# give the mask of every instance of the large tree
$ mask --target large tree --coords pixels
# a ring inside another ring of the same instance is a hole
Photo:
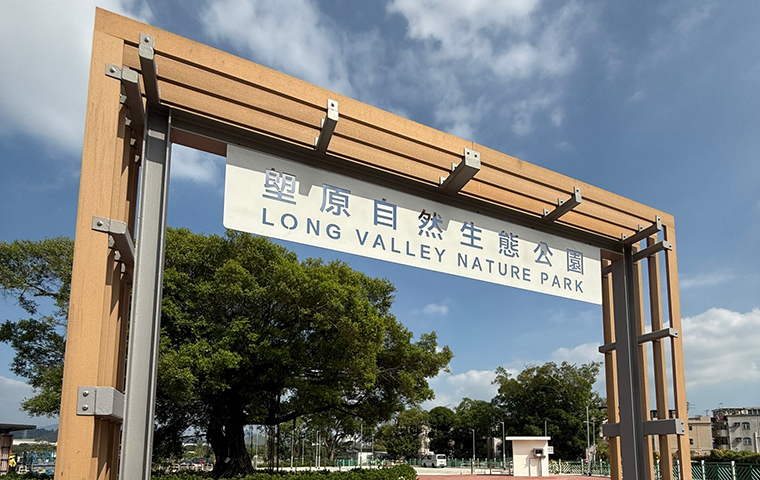
[[[423,334],[417,342],[390,312],[395,288],[386,280],[369,277],[338,261],[327,263],[312,258],[299,262],[295,255],[261,237],[231,232],[224,236],[203,236],[183,229],[167,231],[160,371],[159,380],[164,388],[157,410],[162,428],[198,425],[204,429],[217,457],[214,476],[248,473],[252,467],[244,443],[243,427],[249,423],[277,425],[303,415],[337,412],[371,420],[389,419],[393,412],[433,397],[427,379],[446,367],[452,356],[449,348],[438,349],[435,334]]]
[[[428,420],[428,413],[417,406],[403,410],[394,416],[394,420],[381,429],[381,433],[388,453],[392,458],[401,459],[413,458],[418,456],[422,445],[422,437],[425,433]]]
[[[454,443],[453,436],[453,431],[456,414],[450,409],[444,406],[439,406],[431,409],[428,413],[429,430],[428,434],[430,450],[438,454],[445,454],[448,456],[452,455]]]
[[[560,365],[550,362],[540,366],[530,366],[515,376],[499,366],[494,383],[499,386],[498,394],[492,402],[500,409],[511,434],[522,435],[543,435],[545,423],[553,446],[555,458],[572,459],[582,457],[588,441],[587,435],[586,414],[588,407],[589,417],[598,427],[604,418],[604,413],[599,410],[604,404],[602,399],[592,389],[600,369],[600,363],[594,362],[579,366],[564,362]]]
[[[32,397],[24,400],[22,407],[33,415],[53,416],[58,414],[60,407],[66,324],[68,311],[73,251],[73,241],[65,236],[37,241],[0,242],[0,293],[3,297],[13,299],[29,317],[13,320],[5,320],[0,326],[0,342],[8,342],[16,352],[10,369],[14,374],[27,378],[35,393]]]
[[[456,408],[452,436],[454,443],[454,455],[461,458],[471,458],[473,454],[473,436],[475,449],[474,455],[479,458],[493,457],[493,453],[490,449],[490,439],[496,436],[496,424],[499,420],[500,412],[489,402],[482,400],[475,400],[465,397]]]

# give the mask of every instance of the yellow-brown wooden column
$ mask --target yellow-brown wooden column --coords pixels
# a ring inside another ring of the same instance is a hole
[[[641,393],[640,397],[643,419],[646,423],[650,418],[649,381],[647,355],[647,349],[646,344],[640,343],[638,347],[639,365],[639,374],[641,389]],[[634,271],[633,276],[634,281],[633,285],[635,298],[635,311],[637,327],[639,335],[646,334],[646,324],[644,312],[644,304],[643,281],[642,270],[640,262],[634,262],[633,267]],[[653,450],[651,439],[645,435],[644,440],[645,461],[647,480],[655,480]],[[638,250],[634,245],[634,253]]]
[[[78,386],[111,386],[123,392],[125,336],[128,308],[129,288],[108,245],[108,234],[92,231],[92,217],[98,216],[126,222],[134,227],[133,200],[136,194],[137,168],[129,144],[129,130],[125,126],[125,111],[119,101],[121,82],[105,75],[105,64],[122,65],[124,40],[99,32],[96,18],[91,63],[75,239],[75,243],[59,431],[58,451],[56,465],[56,479],[115,479],[117,475],[120,425],[87,416],[76,416]]]
[[[657,415],[660,420],[669,418],[667,378],[664,340],[657,339],[652,342],[653,352],[653,364]],[[652,331],[658,331],[664,329],[662,313],[662,290],[659,255],[648,256],[649,295],[651,324]],[[673,471],[669,439],[669,435],[659,435],[658,440],[660,455],[660,474],[662,480],[673,480]],[[652,246],[657,242],[657,238],[653,236],[647,239],[647,247]]]
[[[607,417],[610,424],[619,422],[619,416],[617,390],[616,358],[613,351],[604,354],[607,401]],[[615,342],[613,323],[612,283],[611,274],[602,277],[602,303],[604,344],[608,345]],[[622,480],[620,437],[608,437],[611,480]],[[603,263],[604,268],[610,264],[606,259]]]
[[[679,332],[678,336],[671,339],[672,368],[675,410],[676,418],[683,419],[685,423],[685,435],[677,435],[678,447],[678,454],[682,469],[681,480],[692,480],[688,420],[684,368],[682,324],[681,317],[677,264],[675,231],[674,227],[665,225],[664,230],[664,239],[672,244],[671,250],[665,250],[667,288],[670,326]]]

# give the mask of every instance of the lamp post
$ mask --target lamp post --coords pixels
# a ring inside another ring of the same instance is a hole
[[[360,441],[359,439],[360,444],[359,463],[359,467],[361,470],[362,463],[363,443],[363,421],[360,421]]]
[[[475,475],[474,474],[475,453],[475,429],[470,429],[472,433],[472,447],[473,449],[471,465],[471,474]]]
[[[505,425],[503,421],[501,421],[497,424],[501,424],[502,430],[502,442],[501,446],[502,458],[502,468],[506,470],[506,461],[505,446],[506,448],[505,441]]]

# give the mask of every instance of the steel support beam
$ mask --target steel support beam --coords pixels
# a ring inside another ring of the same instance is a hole
[[[637,262],[641,260],[652,256],[664,250],[672,250],[672,243],[665,241],[661,241],[646,248],[638,252],[633,255],[633,261]]]
[[[474,151],[465,147],[463,161],[457,164],[452,164],[452,173],[447,177],[440,177],[439,183],[441,190],[454,193],[459,192],[474,176],[480,169],[481,165],[479,152]]]
[[[548,209],[544,209],[543,216],[544,221],[551,222],[555,221],[579,205],[582,201],[581,189],[578,187],[574,187],[573,193],[567,201],[558,197],[558,205],[554,210],[550,211]]]
[[[160,93],[158,85],[157,66],[155,60],[155,55],[154,48],[155,44],[154,37],[146,34],[140,34],[140,41],[138,51],[143,80],[144,87],[147,99],[148,105],[158,105],[160,102]]]
[[[662,229],[661,217],[657,216],[654,223],[648,227],[644,228],[643,226],[639,225],[639,231],[635,234],[629,237],[623,234],[623,238],[620,242],[624,245],[631,245],[647,238],[660,232]]]
[[[321,120],[321,128],[320,135],[315,140],[315,148],[316,152],[324,154],[326,152],[339,119],[338,106],[338,102],[334,100],[328,99],[327,110],[325,118]]]
[[[613,302],[614,307],[615,349],[618,378],[618,391],[620,422],[620,436],[623,477],[627,479],[646,479],[646,465],[644,451],[644,431],[641,407],[641,391],[638,355],[638,331],[636,317],[632,250],[629,246],[624,249],[624,256],[612,263]]]
[[[126,386],[126,399],[120,462],[119,480],[139,480],[150,478],[156,386],[163,272],[170,155],[170,114],[166,111],[156,108],[148,110],[144,152],[142,163],[141,182],[136,243],[137,247],[131,310]]]

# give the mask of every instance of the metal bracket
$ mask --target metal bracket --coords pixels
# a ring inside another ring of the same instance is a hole
[[[131,282],[135,258],[134,244],[125,222],[94,216],[92,220],[92,228],[93,230],[109,234],[109,247],[116,250],[115,260],[122,265],[121,271],[128,276]]]
[[[574,191],[570,198],[566,201],[558,197],[558,206],[552,211],[545,209],[543,211],[543,219],[546,221],[555,221],[576,207],[582,202],[581,189],[578,187],[574,187]]]
[[[663,250],[672,250],[672,244],[667,241],[661,241],[642,250],[633,254],[633,262],[637,262],[644,258],[650,257]]]
[[[156,105],[160,103],[160,91],[158,85],[157,66],[155,60],[155,40],[153,36],[147,34],[141,33],[138,51],[144,86],[148,104]]]
[[[321,129],[319,137],[315,137],[315,150],[319,153],[324,153],[326,152],[339,118],[338,109],[338,102],[334,100],[328,99],[327,106],[327,110],[325,118],[321,120]]]
[[[621,244],[626,245],[630,245],[634,243],[638,242],[652,235],[659,233],[662,229],[661,216],[656,216],[655,222],[650,226],[645,228],[640,224],[638,231],[633,235],[629,237],[625,234],[621,234]]]
[[[453,162],[451,167],[452,173],[447,177],[440,177],[439,182],[440,189],[449,192],[455,193],[460,191],[474,176],[480,170],[481,164],[479,152],[466,148],[465,147],[463,161],[457,164]]]
[[[94,416],[101,419],[118,423],[122,423],[124,414],[124,394],[111,387],[78,386],[77,409],[77,416]]]
[[[643,422],[644,435],[648,436],[669,435],[671,434],[680,435],[685,435],[685,422],[681,419],[664,419],[662,420],[653,420]],[[615,437],[620,436],[620,423],[602,424],[602,432],[604,437]]]
[[[638,343],[640,344],[648,342],[658,341],[664,338],[676,338],[680,335],[677,330],[671,327],[663,329],[638,336]],[[616,349],[616,345],[614,341],[613,343],[602,345],[598,348],[599,353],[610,353]]]
[[[144,128],[144,111],[139,81],[137,72],[126,67],[120,67],[110,64],[106,64],[106,75],[120,80],[124,89],[125,102],[130,111],[129,126],[138,136],[141,136]]]

